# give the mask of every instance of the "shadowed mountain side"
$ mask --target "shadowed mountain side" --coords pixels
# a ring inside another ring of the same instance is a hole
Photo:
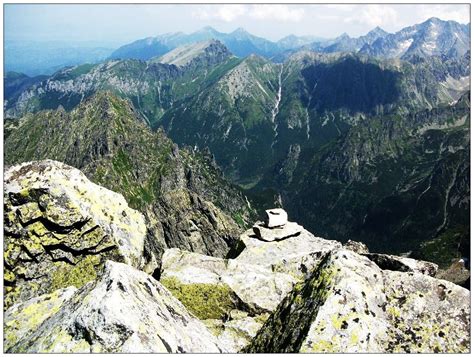
[[[373,112],[379,106],[395,103],[400,97],[400,91],[399,82],[403,74],[389,69],[384,69],[372,63],[365,63],[352,57],[348,57],[331,64],[319,63],[304,68],[301,73],[306,83],[310,88],[314,88],[308,107],[320,112],[345,109],[352,113],[357,112]]]

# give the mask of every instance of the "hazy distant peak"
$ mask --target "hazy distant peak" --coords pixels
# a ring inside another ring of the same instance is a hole
[[[377,35],[378,36],[384,36],[388,34],[388,32],[387,32],[378,26],[377,27],[373,29],[367,33],[367,36]]]
[[[337,37],[336,40],[348,39],[352,38],[345,32],[344,33]]]
[[[232,55],[225,45],[218,40],[214,39],[210,39],[202,42],[188,44],[178,47],[156,59],[156,62],[176,65],[182,67],[188,65],[198,57],[207,56],[215,56],[221,58],[226,58]]]
[[[240,27],[239,27],[232,32],[233,33],[243,33],[247,34],[248,33],[244,28]]]
[[[206,26],[202,28],[199,30],[195,32],[200,33],[207,33],[216,34],[220,34],[220,32],[215,29],[211,26]]]

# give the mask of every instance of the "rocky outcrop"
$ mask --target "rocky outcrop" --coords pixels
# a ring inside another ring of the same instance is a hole
[[[268,239],[271,241],[265,241],[260,239],[255,235],[253,230],[248,230],[240,236],[240,251],[235,260],[241,263],[263,266],[272,271],[286,273],[298,279],[303,279],[308,276],[321,260],[325,254],[332,250],[342,247],[341,243],[336,241],[323,239],[315,236],[296,223],[288,222],[290,226],[293,224],[301,228],[301,232],[296,235],[291,235],[282,240]],[[275,236],[279,237],[280,228],[266,230],[271,238],[272,232]]]
[[[143,254],[146,231],[144,219],[140,213],[130,208],[122,196],[92,183],[78,170],[58,162],[47,160],[39,162],[31,162],[11,167],[5,172],[4,199],[4,223],[5,307],[9,306],[16,302],[73,285],[79,287],[94,279],[106,259],[120,261],[140,269],[147,264]]]
[[[439,280],[423,274],[399,272],[381,269],[367,258],[347,250],[341,249],[327,254],[319,266],[304,283],[298,284],[271,315],[245,351],[250,352],[380,352],[468,352],[470,347],[470,312],[469,291],[446,281]]]
[[[388,270],[406,272],[416,272],[434,277],[438,270],[438,265],[433,263],[409,258],[391,255],[375,253],[366,253],[362,254],[378,265],[381,269]]]
[[[69,296],[71,291],[67,290],[14,306],[5,313],[5,333],[9,341],[5,346],[7,352],[22,353],[42,352],[47,353],[95,352],[144,353],[149,352],[162,353],[166,352],[211,353],[223,352],[216,339],[199,320],[194,317],[158,282],[145,273],[124,264],[108,261],[105,265],[104,272],[98,280],[89,283]],[[45,315],[46,304],[56,307]],[[24,324],[35,327],[26,331],[21,329]],[[38,323],[38,317],[44,321]],[[55,298],[63,301],[55,302]]]
[[[295,223],[290,222],[282,227],[266,228],[269,238],[278,237],[282,228],[293,225],[298,226],[300,230],[298,235],[290,235],[281,240],[270,239],[266,241],[258,238],[249,230],[241,236],[241,253],[232,259],[221,259],[175,249],[165,251],[162,262],[160,282],[170,290],[189,310],[206,323],[222,343],[232,352],[237,352],[246,346],[255,335],[269,315],[292,289],[295,284],[302,281],[329,251],[341,247],[340,243],[317,238]]]
[[[368,248],[364,243],[351,240],[348,240],[343,246],[345,249],[350,250],[358,254],[362,254],[369,253],[369,249]]]
[[[160,281],[167,287],[197,316],[202,319],[217,318],[222,318],[230,314],[231,310],[238,309],[253,314],[273,311],[286,294],[292,289],[295,279],[287,274],[274,272],[265,267],[244,263],[234,259],[226,260],[174,249],[170,249],[163,254]]]

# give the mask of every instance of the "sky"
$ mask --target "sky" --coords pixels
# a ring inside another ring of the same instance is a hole
[[[4,35],[6,41],[63,41],[71,43],[91,43],[114,46],[119,45],[142,38],[170,32],[182,32],[189,33],[209,25],[222,32],[230,32],[241,26],[253,34],[275,41],[290,34],[333,38],[345,32],[353,37],[363,35],[378,25],[388,32],[395,32],[404,27],[419,23],[431,17],[438,17],[444,20],[454,20],[464,24],[470,22],[469,5],[439,4],[364,4],[301,4],[297,5],[275,4],[263,4],[259,5],[247,4],[214,4],[210,5],[194,4],[176,4],[172,5],[158,4],[122,4],[98,5],[94,4],[72,5],[50,4],[44,5],[4,4]]]

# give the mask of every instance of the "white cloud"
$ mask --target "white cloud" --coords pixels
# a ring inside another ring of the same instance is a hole
[[[420,21],[423,21],[429,18],[433,17],[437,17],[443,20],[453,20],[462,23],[466,23],[470,22],[469,5],[425,5],[421,7],[420,16]]]
[[[273,5],[253,5],[249,13],[250,17],[259,20],[272,20],[288,22],[293,22],[300,21],[303,17],[305,12],[303,8],[291,8],[286,5],[275,4]]]
[[[356,5],[354,4],[327,4],[323,6],[328,9],[337,10],[347,12],[354,10],[354,9]]]
[[[206,20],[215,19],[227,22],[231,22],[240,17],[244,15],[248,12],[248,8],[244,5],[234,4],[236,5],[228,4],[230,5],[210,6],[201,8],[197,10],[192,13],[193,17],[197,18],[201,20]]]
[[[398,14],[396,10],[390,6],[384,5],[372,4],[374,5],[362,5],[356,9],[360,11],[358,11],[351,16],[345,17],[343,21],[346,23],[366,24],[372,27],[380,26],[382,27],[397,24],[398,20]]]
[[[231,22],[243,16],[247,16],[255,20],[268,20],[290,22],[295,22],[301,20],[305,12],[303,8],[290,8],[289,6],[277,4],[273,5],[254,5],[250,6],[234,4],[236,5],[228,4],[229,5],[212,6],[202,7],[192,13],[193,17],[203,20],[208,20],[215,19],[226,22]]]

